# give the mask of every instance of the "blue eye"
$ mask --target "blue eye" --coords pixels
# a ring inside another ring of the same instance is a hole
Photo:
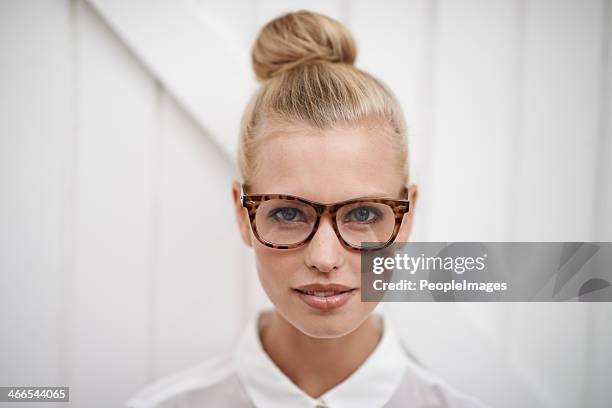
[[[347,219],[346,221],[350,222],[352,221],[360,223],[370,223],[378,221],[381,215],[380,211],[374,208],[370,207],[359,207],[351,210],[347,215]]]
[[[304,214],[299,209],[290,207],[285,207],[281,208],[274,209],[269,216],[278,221],[285,222],[297,222],[305,220]]]

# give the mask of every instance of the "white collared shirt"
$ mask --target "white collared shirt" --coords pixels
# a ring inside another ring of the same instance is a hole
[[[431,407],[482,408],[486,406],[476,398],[467,396],[450,387],[446,382],[425,369],[410,358],[402,346],[391,323],[384,313],[380,314],[383,330],[381,339],[372,353],[359,368],[345,380],[317,398],[312,398],[291,381],[275,364],[262,347],[259,335],[262,313],[258,313],[251,321],[243,333],[233,354],[215,359],[161,379],[146,387],[126,402],[126,407],[131,408],[257,407],[270,408],[368,408]]]

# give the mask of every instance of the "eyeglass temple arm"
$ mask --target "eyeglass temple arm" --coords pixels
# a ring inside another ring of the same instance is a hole
[[[243,206],[244,204],[244,199],[246,195],[244,185],[242,182],[240,185],[240,201]]]
[[[246,207],[248,203],[252,203],[253,202],[249,200],[250,197],[246,191],[247,189],[247,184],[243,182],[240,186],[240,201],[243,207]]]

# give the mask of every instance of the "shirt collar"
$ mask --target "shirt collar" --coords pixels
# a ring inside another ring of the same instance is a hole
[[[251,320],[242,335],[235,354],[237,371],[250,397],[257,407],[281,408],[289,406],[299,408],[313,408],[319,406],[334,408],[343,408],[380,407],[390,400],[400,383],[408,365],[408,359],[396,335],[393,327],[385,313],[377,314],[382,320],[383,333],[381,339],[372,353],[357,370],[342,382],[316,399],[309,396],[290,380],[275,364],[264,350],[261,344],[259,334],[259,318],[262,313],[257,313]]]

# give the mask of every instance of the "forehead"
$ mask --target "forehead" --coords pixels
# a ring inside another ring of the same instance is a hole
[[[265,126],[259,135],[262,139],[256,152],[257,172],[250,180],[252,193],[276,193],[296,195],[322,202],[331,202],[364,196],[393,196],[399,193],[401,178],[399,167],[390,137],[390,128],[369,121],[356,125],[338,126],[324,130],[316,129],[305,125],[281,126]]]

